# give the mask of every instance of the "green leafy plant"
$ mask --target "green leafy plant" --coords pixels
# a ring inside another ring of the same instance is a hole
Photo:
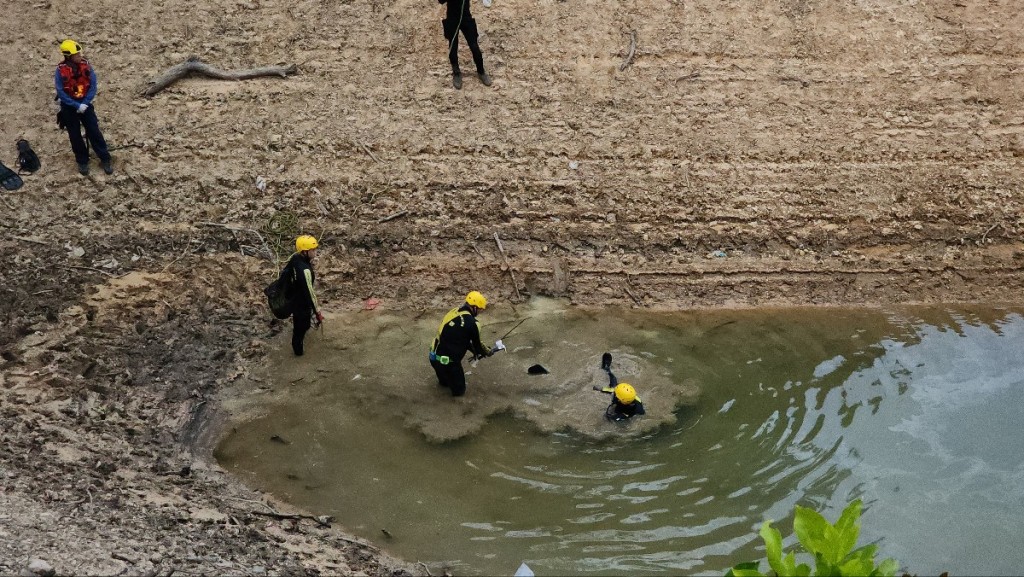
[[[860,531],[860,518],[862,511],[862,503],[859,498],[848,505],[833,526],[819,512],[799,506],[795,506],[794,531],[805,553],[813,556],[816,565],[813,570],[814,576],[852,576],[893,577],[899,568],[898,563],[892,559],[886,559],[875,566],[876,545],[868,545],[854,550]],[[797,563],[797,552],[784,553],[781,532],[771,526],[771,521],[764,521],[759,533],[765,542],[767,559],[774,575],[781,577],[807,577],[812,575],[812,567],[806,563]],[[726,577],[767,577],[759,569],[759,561],[737,564],[726,573]]]

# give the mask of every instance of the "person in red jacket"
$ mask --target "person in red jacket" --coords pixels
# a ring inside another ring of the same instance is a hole
[[[113,174],[112,160],[106,142],[100,130],[93,103],[97,90],[97,77],[92,67],[82,55],[82,48],[76,41],[68,39],[63,41],[59,47],[65,59],[57,66],[55,73],[55,88],[60,105],[59,124],[67,130],[80,174],[85,175],[89,174],[89,150],[80,130],[84,125],[86,138],[100,160],[102,168],[106,174]]]

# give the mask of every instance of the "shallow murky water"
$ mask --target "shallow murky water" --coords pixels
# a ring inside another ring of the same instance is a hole
[[[532,318],[505,340],[513,349],[506,358],[486,359],[474,370],[466,400],[445,397],[426,362],[424,349],[442,312],[414,321],[369,312],[337,320],[300,364],[281,353],[266,383],[216,453],[222,464],[255,485],[318,514],[334,515],[340,524],[407,560],[449,565],[456,574],[512,574],[523,560],[538,574],[719,574],[737,562],[761,557],[757,526],[767,517],[789,536],[794,503],[817,508],[833,520],[848,501],[861,496],[866,504],[861,542],[878,541],[882,555],[895,557],[913,573],[1017,574],[1023,565],[1024,497],[1024,319],[1021,309],[905,308],[882,311],[819,309],[661,313],[565,311],[545,302],[481,319],[490,340],[502,335],[512,318]],[[600,422],[603,398],[570,404],[577,413],[541,412],[610,428],[604,438],[536,425],[532,413],[489,406],[482,400],[503,390],[512,402],[560,402],[508,383],[531,382],[519,371],[538,360],[553,370],[552,388],[579,375],[559,375],[559,368],[600,356],[602,346],[620,358],[638,358],[638,392],[655,407],[670,394],[644,388],[643,376],[657,375],[701,389],[696,405],[681,407],[658,427],[618,429]],[[474,420],[481,413],[484,425],[458,427],[461,439],[443,443],[428,441],[429,419]]]

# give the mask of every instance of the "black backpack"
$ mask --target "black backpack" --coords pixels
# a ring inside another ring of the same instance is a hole
[[[292,301],[294,278],[294,269],[289,262],[280,273],[278,278],[263,290],[268,299],[268,303],[271,311],[277,319],[287,319],[292,313]]]
[[[27,140],[19,139],[16,144],[18,151],[18,163],[20,172],[33,173],[41,168],[41,163],[37,155],[33,150]]]
[[[0,187],[11,192],[18,189],[24,184],[20,176],[12,170],[0,163]]]

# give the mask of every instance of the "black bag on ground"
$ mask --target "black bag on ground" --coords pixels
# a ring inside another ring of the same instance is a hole
[[[13,191],[19,189],[23,184],[23,182],[19,175],[12,170],[1,163],[0,164],[0,187],[1,187],[9,191]]]
[[[24,139],[19,139],[16,144],[18,151],[18,163],[20,172],[33,173],[41,168],[41,164],[39,158],[30,145],[28,141]]]
[[[278,278],[263,290],[268,299],[268,303],[271,311],[277,319],[285,319],[292,315],[293,274],[293,270],[289,263],[281,272]]]

